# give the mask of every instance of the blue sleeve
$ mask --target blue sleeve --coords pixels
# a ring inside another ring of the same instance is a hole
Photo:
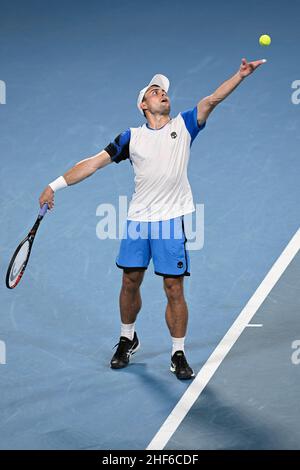
[[[116,163],[118,163],[123,160],[130,158],[129,153],[129,145],[130,141],[131,133],[130,129],[127,129],[127,130],[120,134],[104,149],[110,156],[112,161]]]
[[[184,120],[187,129],[191,136],[191,145],[200,131],[205,128],[206,122],[205,122],[200,126],[198,125],[197,118],[197,106],[196,106],[192,109],[181,113],[181,115]]]

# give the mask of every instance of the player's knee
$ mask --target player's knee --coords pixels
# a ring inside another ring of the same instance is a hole
[[[177,302],[182,301],[184,296],[183,291],[183,285],[182,280],[173,278],[165,278],[164,281],[164,289],[166,293],[167,297],[170,302]]]
[[[133,293],[137,292],[142,282],[143,277],[144,273],[140,272],[126,272],[124,271],[122,283],[122,289],[128,292]]]

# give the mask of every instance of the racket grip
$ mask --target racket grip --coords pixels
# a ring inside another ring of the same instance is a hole
[[[46,213],[48,209],[48,205],[46,202],[42,207],[39,212],[39,216],[43,217]]]

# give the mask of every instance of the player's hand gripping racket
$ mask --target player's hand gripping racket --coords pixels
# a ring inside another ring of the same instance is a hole
[[[10,290],[16,287],[20,281],[23,275],[27,265],[30,255],[34,239],[38,229],[41,221],[49,208],[47,203],[42,206],[39,212],[37,219],[32,228],[26,237],[19,245],[15,251],[10,262],[7,272],[6,277],[6,285]]]

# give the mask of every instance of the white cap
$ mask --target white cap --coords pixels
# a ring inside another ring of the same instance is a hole
[[[140,105],[146,92],[150,86],[155,85],[159,86],[160,87],[166,92],[168,92],[169,87],[170,83],[168,78],[165,76],[161,74],[156,74],[151,80],[147,86],[142,89],[139,93],[137,102],[137,106],[140,112],[143,114],[143,110],[140,107]]]

